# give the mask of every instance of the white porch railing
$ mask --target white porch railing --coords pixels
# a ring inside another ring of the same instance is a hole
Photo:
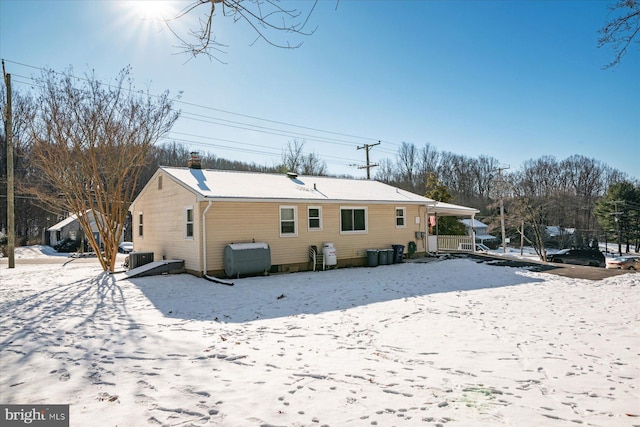
[[[473,252],[474,250],[473,240],[471,236],[438,235],[437,238],[437,251],[460,251]]]

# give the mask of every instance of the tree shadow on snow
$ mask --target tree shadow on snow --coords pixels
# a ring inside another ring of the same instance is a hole
[[[0,317],[2,325],[2,337],[0,343],[0,354],[13,354],[12,363],[18,366],[27,366],[36,356],[44,354],[57,362],[52,365],[59,367],[48,373],[52,375],[59,375],[61,381],[65,381],[70,367],[79,367],[93,384],[114,384],[108,372],[96,366],[94,361],[112,359],[114,347],[125,342],[136,339],[135,334],[139,327],[127,311],[125,296],[112,274],[102,273],[95,278],[79,280],[47,289],[21,298],[0,304]],[[7,384],[11,387],[18,386],[24,382],[19,368],[7,376]]]
[[[228,323],[235,323],[348,309],[375,303],[451,292],[470,291],[538,283],[544,281],[526,274],[527,269],[507,268],[479,263],[466,259],[452,259],[426,263],[408,263],[378,266],[373,268],[347,268],[316,272],[306,272],[245,278],[234,280],[235,286],[227,286],[210,282],[187,274],[159,276],[130,279],[164,316],[178,319],[212,320]]]

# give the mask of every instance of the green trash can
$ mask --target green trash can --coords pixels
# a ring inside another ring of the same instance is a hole
[[[389,264],[394,264],[394,250],[392,249],[385,249],[386,253],[387,253],[388,263]]]
[[[390,264],[391,259],[389,257],[388,251],[385,249],[380,249],[382,250],[378,250],[378,264],[381,265],[386,265]]]
[[[378,265],[386,265],[393,264],[393,249],[382,249],[378,250]]]
[[[374,249],[369,249],[371,250],[367,250],[367,266],[372,267],[374,267],[378,265],[378,250]]]

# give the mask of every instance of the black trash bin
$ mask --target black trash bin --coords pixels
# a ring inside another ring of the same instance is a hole
[[[404,250],[405,246],[403,245],[392,245],[393,251],[393,263],[402,263],[403,261]]]

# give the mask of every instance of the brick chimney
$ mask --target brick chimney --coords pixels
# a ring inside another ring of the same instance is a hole
[[[187,162],[187,166],[191,169],[201,169],[201,160],[199,157],[197,152],[191,152],[190,154],[191,156]]]

